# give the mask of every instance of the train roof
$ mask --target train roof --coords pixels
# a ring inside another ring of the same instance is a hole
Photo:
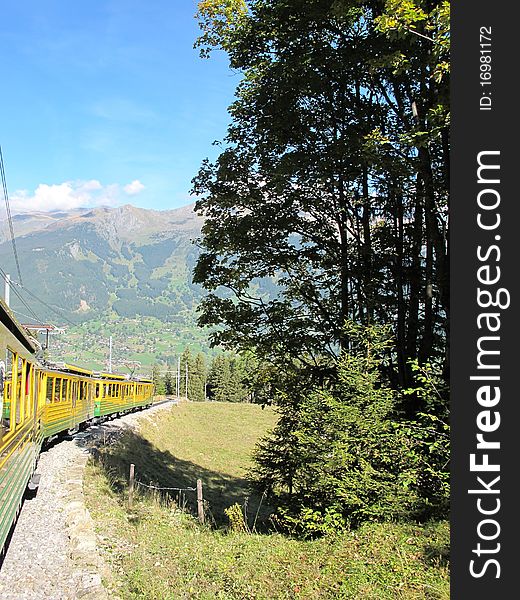
[[[119,380],[125,380],[129,379],[129,376],[122,374],[114,373],[98,372],[94,372],[94,376],[98,378],[106,379]]]
[[[73,365],[63,362],[56,363],[48,363],[54,369],[67,372],[80,374],[83,375],[92,376],[92,370],[87,369]]]
[[[0,300],[0,322],[30,353],[35,354],[38,349],[36,342],[34,341],[16,320],[10,309],[1,298]]]

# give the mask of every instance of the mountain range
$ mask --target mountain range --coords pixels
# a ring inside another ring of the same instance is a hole
[[[106,354],[105,342],[111,331],[126,344],[125,356],[145,356],[148,364],[157,360],[167,363],[186,345],[193,345],[195,350],[207,347],[207,335],[195,327],[195,309],[203,293],[203,289],[191,282],[191,272],[198,255],[198,249],[194,242],[200,234],[203,219],[195,214],[191,205],[172,210],[156,211],[127,205],[115,208],[76,209],[67,211],[15,214],[12,220],[23,285],[28,291],[14,287],[11,294],[11,307],[21,322],[47,321],[67,327],[71,336],[87,342],[87,354],[93,352],[93,341],[88,342],[89,335],[96,331],[104,339],[101,354]],[[3,221],[0,225],[0,267],[17,281],[17,271],[7,223]],[[170,328],[170,355],[161,346],[147,347],[148,340],[166,328]],[[75,351],[83,344],[74,343],[74,348],[62,348],[64,336],[58,336],[60,340],[52,343],[66,359],[83,357]],[[128,349],[129,327],[135,334],[138,342]],[[22,295],[31,310],[18,299],[16,290]],[[101,358],[97,355],[86,358],[97,364]]]
[[[167,318],[173,306],[177,310],[193,307],[194,300],[200,296],[200,290],[191,284],[190,272],[197,255],[197,248],[192,242],[200,233],[202,219],[193,212],[193,205],[169,211],[148,210],[127,205],[117,208],[103,208],[43,213],[18,214],[13,216],[13,226],[24,285],[46,303],[61,311],[69,318],[83,319],[112,309],[120,316],[150,315]],[[16,270],[11,244],[4,233],[0,245],[0,265],[16,279]],[[48,319],[59,320],[56,314],[41,304],[37,313]],[[22,312],[22,307],[14,297],[12,303],[13,308]]]

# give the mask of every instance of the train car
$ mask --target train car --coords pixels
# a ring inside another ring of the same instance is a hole
[[[43,432],[41,422],[44,401],[42,381],[42,374],[38,369],[36,358],[37,345],[15,321],[4,303],[0,299],[0,400],[1,404],[0,447],[0,550],[3,546],[6,538],[19,510],[24,492],[34,472],[43,439]]]
[[[79,430],[80,426],[93,418],[95,411],[95,397],[96,383],[93,379],[91,371],[67,364],[53,365],[53,369],[43,369],[41,381],[45,391],[45,401],[42,419],[44,439],[63,432],[72,433]]]
[[[152,403],[154,387],[152,381],[143,379],[135,380],[128,379],[127,376],[110,373],[93,373],[97,381],[97,386],[95,406],[95,417],[101,417],[115,413],[121,414],[131,409],[148,406]]]
[[[153,401],[154,385],[149,379],[131,379],[127,376],[110,373],[98,373],[69,364],[43,364],[38,358],[39,344],[16,321],[4,302],[0,299],[0,513],[0,552],[16,518],[27,486],[37,487],[37,476],[33,477],[43,441],[61,433],[73,433],[96,417],[108,417],[151,405]]]

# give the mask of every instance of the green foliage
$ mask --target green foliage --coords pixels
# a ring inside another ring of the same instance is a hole
[[[199,39],[195,42],[195,47],[200,48],[200,53],[202,57],[207,57],[212,47],[219,46],[225,49],[232,40],[232,33],[235,28],[239,26],[242,19],[247,12],[247,6],[245,0],[200,0],[198,3],[198,11],[196,17],[203,32]]]
[[[293,511],[283,507],[279,508],[278,514],[273,519],[275,523],[279,523],[283,528],[288,529],[293,533],[302,534],[304,538],[314,538],[322,536],[332,536],[347,530],[345,519],[341,511],[333,507],[327,507],[323,510],[318,509],[314,509],[308,506],[303,506],[295,516]]]
[[[232,355],[221,353],[215,357],[211,363],[208,380],[208,391],[210,399],[220,402],[243,402],[248,400],[248,395],[242,379],[242,374],[238,357]]]
[[[171,372],[167,371],[164,378],[164,382],[165,394],[170,395],[174,394],[175,390],[175,387]]]
[[[198,353],[192,361],[191,370],[191,376],[189,379],[189,384],[188,396],[191,400],[198,401],[206,401],[206,393],[207,371],[206,363],[204,357],[201,353]]]
[[[180,394],[192,401],[200,402],[205,400],[205,393],[207,377],[207,371],[204,357],[200,352],[195,356],[192,355],[189,345],[180,356]],[[188,388],[186,390],[186,380]]]
[[[219,157],[213,164],[206,161],[194,181],[198,212],[206,217],[201,240],[202,252],[194,269],[194,280],[209,291],[201,303],[199,324],[215,326],[211,341],[235,352],[254,349],[256,356],[286,370],[296,365],[324,377],[341,349],[350,350],[344,321],[391,324],[396,340],[388,365],[401,388],[410,387],[413,377],[408,361],[440,359],[447,368],[449,297],[448,211],[449,190],[449,4],[443,0],[428,3],[421,0],[335,0],[251,0],[246,4],[224,0],[202,2],[199,17],[203,34],[197,43],[208,51],[215,46],[227,52],[231,65],[244,74],[230,110],[232,120]],[[275,282],[279,293],[268,296],[256,286],[263,281]],[[415,413],[414,398],[404,397],[408,416]]]
[[[208,399],[223,402],[247,402],[266,405],[271,403],[273,396],[272,387],[272,379],[274,375],[272,367],[258,360],[254,353],[250,351],[239,354],[221,353],[216,355],[210,365],[208,376]]]
[[[416,361],[412,361],[411,367],[415,377],[415,387],[404,390],[403,395],[416,395],[423,401],[424,411],[419,411],[414,419],[400,424],[404,432],[409,438],[413,444],[414,452],[418,457],[420,465],[416,487],[421,497],[424,511],[432,517],[445,516],[449,510],[450,494],[450,437],[448,391],[446,384],[439,373],[440,369],[430,364],[420,366]]]
[[[152,381],[154,385],[155,394],[165,394],[165,383],[163,379],[160,374],[160,364],[154,363],[152,370]]]
[[[338,377],[336,382],[321,386],[299,396],[295,402],[294,394],[280,399],[283,407],[281,418],[271,435],[259,445],[255,455],[257,466],[252,473],[257,487],[274,495],[280,507],[278,518],[293,533],[310,536],[357,526],[366,521],[379,521],[445,515],[449,498],[448,473],[444,463],[448,450],[446,433],[435,426],[442,422],[432,414],[424,414],[412,421],[399,419],[396,413],[398,394],[382,379],[381,366],[385,350],[390,342],[387,329],[373,326],[365,328],[350,324],[348,329],[352,342],[352,351],[343,353],[338,362]],[[429,405],[437,401],[431,397],[431,379],[427,378],[421,382],[420,390]]]
[[[229,520],[229,527],[232,531],[237,532],[242,532],[246,533],[250,531],[245,520],[242,508],[239,503],[235,503],[224,510],[224,512]]]

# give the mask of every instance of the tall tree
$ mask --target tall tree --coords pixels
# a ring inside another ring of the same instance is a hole
[[[189,347],[186,347],[182,353],[180,359],[180,387],[179,391],[180,395],[186,398],[191,399],[189,396],[189,379],[191,375],[193,367],[193,356]]]
[[[396,382],[405,387],[412,382],[408,359],[418,358],[421,363],[439,357],[447,368],[447,333],[449,313],[448,244],[449,125],[447,64],[449,8],[447,2],[422,1],[288,0],[207,0],[198,4],[202,33],[198,43],[205,55],[213,46],[226,50],[232,67],[244,73],[230,112],[232,120],[222,153],[214,164],[205,162],[193,186],[200,198],[195,207],[206,217],[201,244],[203,249],[194,272],[194,280],[210,290],[202,304],[200,324],[220,326],[213,335],[214,342],[236,350],[254,348],[258,356],[280,365],[300,365],[323,379],[342,348],[348,350],[350,342],[344,328],[345,321],[392,323],[398,347],[389,359]],[[279,293],[271,298],[252,291],[259,278],[275,280]]]
[[[174,386],[171,372],[168,370],[165,375],[164,380],[165,395],[166,394],[171,396],[174,392]]]
[[[154,394],[164,394],[165,392],[164,382],[160,375],[160,366],[158,363],[154,363],[152,369],[152,381],[154,385]]]
[[[209,371],[208,380],[209,392],[211,396],[215,401],[226,402],[244,402],[251,401],[252,389],[249,377],[248,366],[244,360],[237,356],[222,353],[216,356],[213,360]]]
[[[204,356],[200,353],[198,353],[192,361],[191,370],[188,381],[188,396],[191,401],[205,401],[206,395],[207,370]]]

